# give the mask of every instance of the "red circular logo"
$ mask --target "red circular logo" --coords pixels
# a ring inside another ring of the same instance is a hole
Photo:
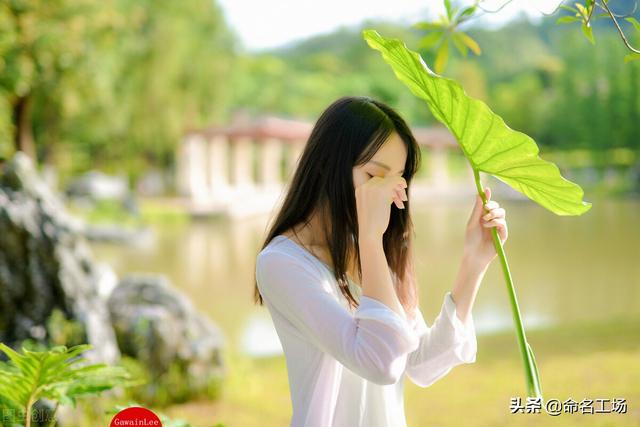
[[[110,423],[110,427],[122,427],[126,426],[135,427],[161,427],[162,425],[160,420],[157,415],[150,410],[142,407],[130,407],[122,410],[115,415]]]

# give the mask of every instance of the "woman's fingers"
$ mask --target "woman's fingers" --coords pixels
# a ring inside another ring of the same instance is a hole
[[[485,210],[489,211],[491,210],[499,207],[499,205],[496,201],[490,200],[488,200],[484,205]]]
[[[496,208],[494,209],[493,209],[488,213],[482,216],[482,218],[486,221],[497,218],[504,218],[506,215],[506,211],[502,208]]]
[[[405,207],[400,195],[396,192],[393,197],[393,200],[396,205],[399,209],[404,209]]]
[[[394,202],[399,209],[404,209],[405,207],[403,201],[409,200],[408,199],[406,193],[406,192],[403,187],[395,187],[394,190],[394,194],[392,197]]]
[[[496,227],[496,231],[497,231],[501,241],[504,243],[508,236],[508,231],[506,221],[502,218],[498,219],[495,219],[482,224],[483,227],[488,228]]]
[[[506,220],[506,213],[505,209],[499,207],[498,203],[490,199],[491,195],[491,192],[488,187],[485,190],[487,201],[484,205],[485,213],[483,214],[481,223],[483,227],[488,228],[496,227],[496,230],[500,239],[503,243],[506,241],[508,234]]]
[[[397,193],[400,198],[400,200],[407,201],[408,199],[406,191],[404,187],[397,187],[396,190]]]

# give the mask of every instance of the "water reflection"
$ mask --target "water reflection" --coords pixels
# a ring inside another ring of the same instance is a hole
[[[498,201],[506,209],[510,235],[505,247],[508,256],[523,319],[526,329],[561,323],[635,316],[640,312],[640,264],[637,253],[640,242],[640,228],[637,221],[640,204],[638,200],[605,200],[592,200],[593,208],[581,217],[559,217],[528,201]],[[146,248],[93,244],[97,257],[112,264],[120,274],[130,271],[152,271],[164,273],[181,289],[191,297],[197,308],[215,320],[229,338],[229,344],[254,354],[265,354],[275,350],[277,339],[274,331],[264,324],[271,322],[266,308],[252,305],[255,255],[259,252],[268,217],[235,221],[219,220],[196,220],[187,225],[160,225],[154,227],[157,238],[154,246]],[[460,262],[465,225],[474,201],[469,199],[468,203],[452,202],[411,206],[417,235],[417,266],[422,309],[428,324],[432,323],[440,309],[445,292],[451,288]],[[514,330],[507,290],[497,258],[489,269],[480,289],[473,312],[479,334],[502,330]]]
[[[478,335],[509,331],[513,330],[514,326],[513,318],[510,309],[505,311],[503,307],[498,307],[484,306],[481,311],[474,308],[473,316],[477,334]],[[530,312],[522,315],[522,320],[526,330],[530,330],[549,327],[554,324],[551,317],[540,313]]]

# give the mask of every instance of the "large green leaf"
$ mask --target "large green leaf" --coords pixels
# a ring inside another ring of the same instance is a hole
[[[386,39],[374,30],[363,30],[363,36],[369,45],[382,53],[383,58],[392,68],[397,78],[407,85],[413,94],[426,101],[432,114],[453,133],[474,170],[491,174],[547,209],[559,215],[579,215],[589,210],[592,204],[582,200],[584,192],[580,186],[564,178],[556,165],[539,157],[539,148],[533,139],[527,135],[512,129],[482,101],[469,97],[459,83],[451,79],[445,78],[431,71],[419,54],[408,49],[402,40],[395,39]]]

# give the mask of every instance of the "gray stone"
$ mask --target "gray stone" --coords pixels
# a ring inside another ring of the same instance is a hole
[[[114,363],[120,356],[105,300],[100,295],[96,285],[105,273],[104,267],[97,269],[87,242],[81,233],[83,226],[82,221],[68,214],[61,200],[38,175],[29,158],[19,151],[5,166],[0,182],[0,340],[16,348],[25,338],[49,345],[46,328],[47,320],[55,308],[63,312],[67,320],[78,322],[83,328],[84,342],[92,343],[93,349],[86,354],[90,360]]]
[[[86,237],[84,223],[69,214],[61,200],[38,175],[29,158],[19,151],[4,167],[0,180],[0,341],[17,349],[23,340],[30,339],[46,345],[60,344],[62,327],[50,327],[51,322],[73,322],[71,342],[63,342],[67,345],[90,343],[93,347],[86,355],[90,361],[116,364],[123,353],[136,358],[155,375],[159,376],[176,363],[183,371],[187,391],[206,389],[212,379],[218,379],[225,373],[222,358],[223,334],[211,321],[197,312],[186,296],[174,289],[165,277],[151,274],[141,274],[129,276],[120,281],[111,267],[94,259]]]
[[[131,195],[126,177],[120,176],[111,176],[96,170],[92,170],[80,176],[72,181],[67,185],[66,192],[69,197],[86,197],[96,200],[114,200],[123,201]]]
[[[136,274],[125,277],[114,290],[108,300],[109,309],[120,347],[123,353],[142,361],[154,374],[165,372],[173,362],[184,367],[185,380],[195,388],[205,387],[211,378],[218,378],[225,373],[221,350],[224,344],[224,337],[221,331],[207,318],[196,311],[187,297],[171,286],[166,277],[152,274]]]

